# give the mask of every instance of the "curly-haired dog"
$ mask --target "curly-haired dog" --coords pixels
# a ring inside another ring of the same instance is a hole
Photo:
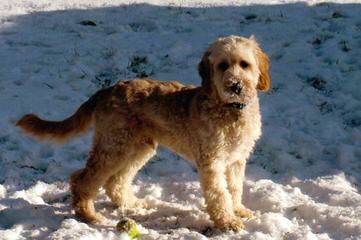
[[[202,81],[201,87],[187,86],[177,82],[163,82],[152,80],[142,80],[122,81],[107,89],[98,92],[81,106],[74,115],[62,121],[45,121],[32,114],[26,115],[16,124],[31,135],[44,140],[63,141],[82,133],[94,124],[95,128],[94,141],[86,167],[73,173],[70,180],[74,207],[77,215],[87,222],[99,222],[104,218],[95,211],[93,201],[100,187],[104,187],[110,199],[120,207],[144,206],[144,201],[135,197],[131,189],[131,182],[138,171],[156,152],[157,145],[162,144],[195,163],[198,168],[208,212],[216,227],[225,230],[239,230],[244,226],[241,217],[249,217],[253,213],[242,205],[242,190],[246,161],[261,133],[261,119],[257,90],[269,90],[271,83],[269,72],[269,58],[261,49],[254,37],[246,38],[235,36],[220,38],[210,45],[199,64],[198,68]]]

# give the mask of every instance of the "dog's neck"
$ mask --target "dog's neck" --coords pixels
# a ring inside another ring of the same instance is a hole
[[[233,108],[241,110],[245,108],[247,105],[248,104],[242,103],[234,102],[232,103],[228,103],[224,105],[227,107]]]
[[[201,91],[197,98],[197,102],[199,114],[204,115],[202,114],[208,115],[216,121],[222,121],[223,124],[233,124],[242,119],[247,115],[249,111],[252,111],[252,106],[257,100],[257,99],[246,105],[239,103],[226,103],[222,102],[217,98],[213,95],[210,95]]]

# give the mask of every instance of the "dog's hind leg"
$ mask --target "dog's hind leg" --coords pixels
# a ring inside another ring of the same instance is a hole
[[[132,207],[147,207],[146,203],[142,199],[138,199],[134,194],[132,188],[132,183],[133,179],[137,173],[144,165],[149,159],[155,155],[156,151],[156,145],[150,138],[139,143],[133,143],[128,146],[129,150],[132,154],[127,155],[127,159],[119,159],[119,161],[123,161],[121,169],[115,174],[109,178],[105,186],[106,192],[113,202],[119,207],[131,208]]]
[[[128,142],[132,142],[132,134],[125,130],[123,133],[122,131],[116,132],[120,135],[115,134],[109,135],[109,134],[102,136],[99,134],[95,136],[94,141],[93,149],[90,155],[89,159],[85,168],[72,174],[71,179],[71,186],[73,205],[75,209],[76,215],[80,217],[83,221],[93,223],[101,223],[103,219],[102,215],[96,212],[94,205],[94,199],[100,188],[106,184],[107,180],[121,169],[132,154],[132,151],[136,151],[138,149],[131,149],[125,144]]]
[[[70,181],[72,196],[72,203],[75,210],[76,215],[83,221],[90,223],[101,223],[104,219],[102,215],[96,212],[93,200],[97,194],[98,190],[94,185],[89,185],[84,182],[88,179],[90,174],[88,169],[85,168],[77,171],[72,174]]]

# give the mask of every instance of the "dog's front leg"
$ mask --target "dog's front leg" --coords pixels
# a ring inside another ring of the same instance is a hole
[[[209,213],[211,220],[214,220],[215,227],[219,228],[223,230],[231,230],[238,231],[245,227],[241,219],[237,218],[234,213],[232,199],[231,195],[227,189],[227,183],[225,173],[225,163],[214,162],[212,163],[199,166],[201,182],[202,187],[207,206],[207,212]]]
[[[242,204],[243,186],[243,182],[245,174],[246,162],[245,160],[240,160],[228,166],[227,167],[226,171],[228,186],[230,192],[232,196],[233,204],[233,208],[236,215],[240,217],[252,218],[254,216],[252,211],[248,209]]]

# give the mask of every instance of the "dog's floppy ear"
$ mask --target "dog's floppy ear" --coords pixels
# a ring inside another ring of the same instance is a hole
[[[270,69],[270,61],[268,55],[262,50],[257,41],[255,37],[253,35],[249,38],[252,40],[256,43],[256,50],[255,52],[260,72],[260,75],[257,87],[257,89],[263,91],[267,91],[271,88],[271,84]]]
[[[202,59],[198,65],[198,72],[202,79],[202,83],[201,84],[207,91],[207,92],[211,91],[211,83],[212,67],[209,60],[210,52],[209,50],[205,52],[202,58]]]

